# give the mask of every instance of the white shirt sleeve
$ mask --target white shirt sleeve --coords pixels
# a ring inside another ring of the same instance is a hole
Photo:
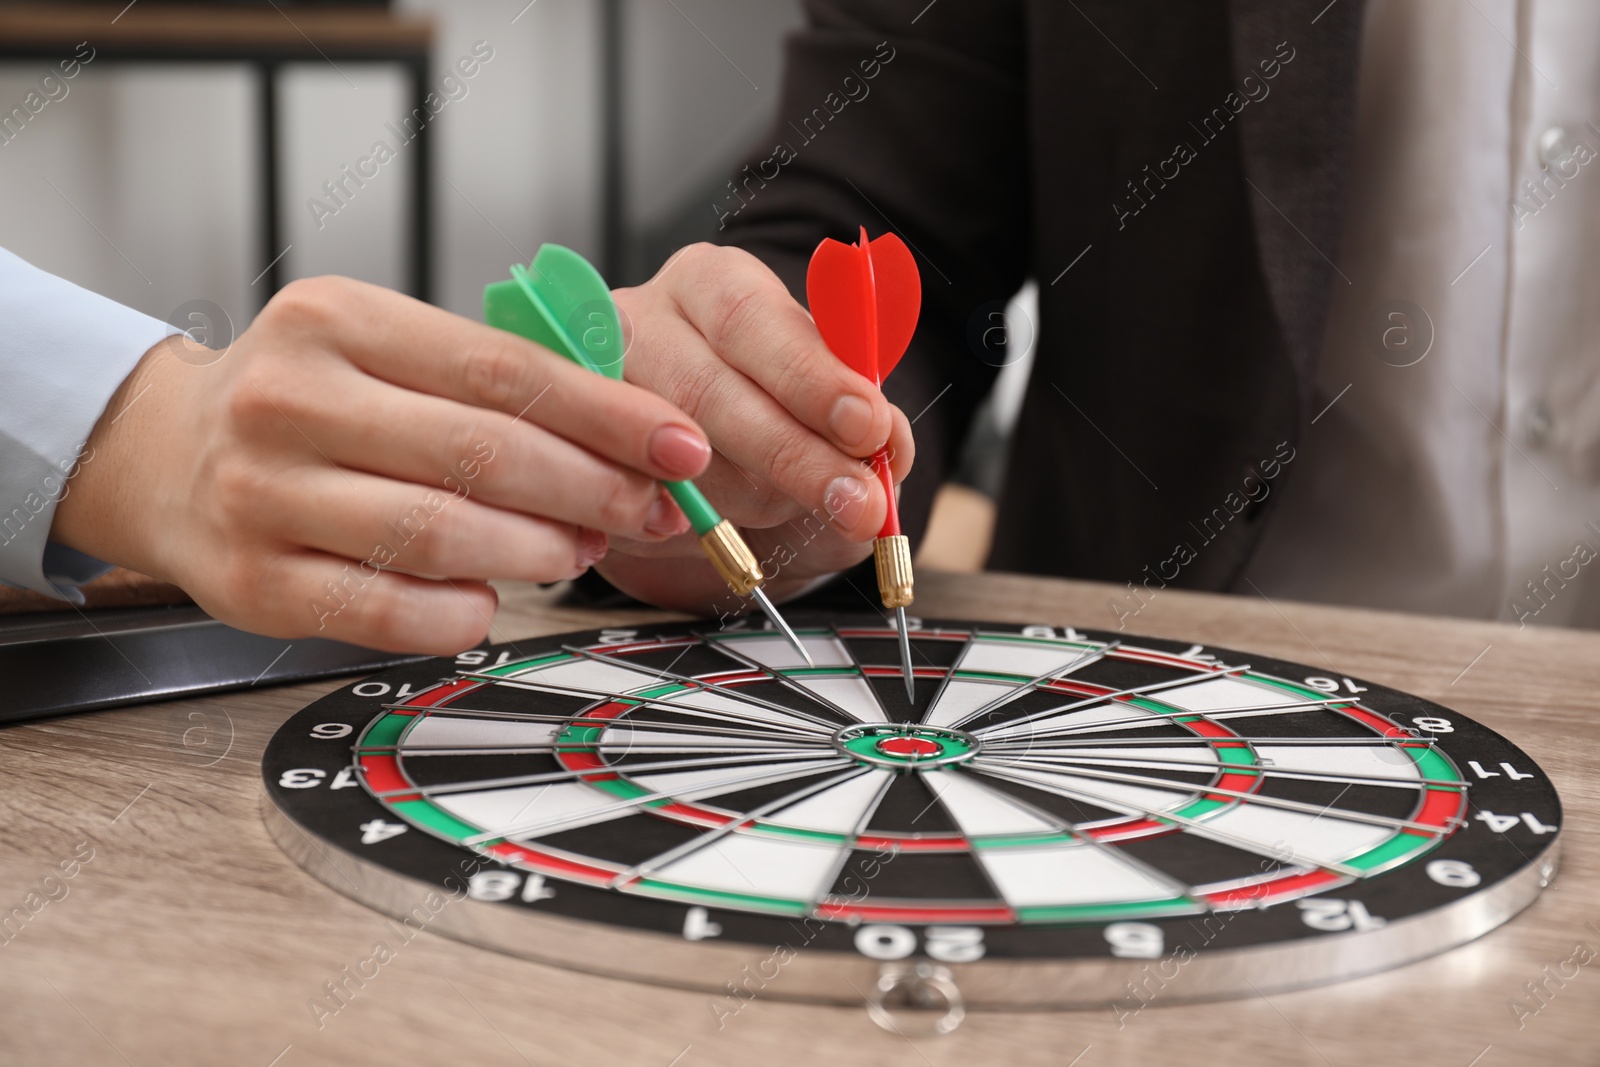
[[[180,330],[47,273],[0,248],[0,582],[81,603],[77,586],[110,569],[110,565],[48,540],[55,507],[71,489],[70,477],[76,463],[94,461],[85,451],[88,436],[117,388],[149,348]]]

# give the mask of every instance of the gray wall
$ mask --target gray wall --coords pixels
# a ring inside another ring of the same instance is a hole
[[[244,70],[207,66],[117,67],[93,62],[11,142],[0,146],[0,245],[47,269],[161,318],[194,298],[215,301],[242,327],[263,301],[254,279],[270,259],[255,238],[255,84]],[[436,119],[436,300],[444,307],[477,318],[482,287],[546,240],[568,244],[593,257],[600,253],[600,5],[594,0],[406,0],[400,8],[432,14],[440,29],[435,62],[442,69],[484,39],[495,56]],[[712,227],[711,198],[731,160],[761,132],[775,103],[780,34],[797,19],[794,0],[625,0],[626,222],[635,232],[669,232],[698,208]],[[280,112],[287,129],[283,201],[292,249],[284,260],[286,278],[336,272],[391,286],[402,282],[404,151],[319,228],[306,202],[344,165],[355,163],[406,109],[400,76],[380,65],[303,65],[286,74]],[[48,66],[12,63],[0,68],[0,111],[19,103]]]
[[[778,103],[782,34],[801,23],[797,1],[789,0],[624,0],[625,24],[623,86],[625,104],[626,220],[633,237],[623,271],[631,282],[647,278],[674,248],[715,233],[718,218],[713,205],[723,203],[733,163],[750,147],[764,140]]]

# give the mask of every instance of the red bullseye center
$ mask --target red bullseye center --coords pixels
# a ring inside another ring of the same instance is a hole
[[[928,739],[917,737],[902,736],[887,738],[877,743],[876,748],[881,753],[892,756],[911,759],[925,758],[939,755],[942,750],[938,744]]]

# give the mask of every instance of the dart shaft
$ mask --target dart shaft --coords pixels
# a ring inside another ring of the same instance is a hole
[[[669,493],[688,519],[696,534],[704,537],[723,521],[714,508],[693,482],[687,480],[663,482]]]
[[[879,539],[901,535],[901,529],[897,501],[890,463],[890,454],[887,446],[873,457],[872,466],[885,491],[887,506],[885,520],[878,535]]]

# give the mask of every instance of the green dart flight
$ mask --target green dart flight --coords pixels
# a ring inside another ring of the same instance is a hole
[[[623,379],[624,339],[618,312],[604,279],[584,257],[561,245],[543,244],[530,266],[512,265],[510,279],[487,285],[483,297],[486,323],[531,340],[596,373],[618,380]],[[761,588],[765,577],[756,558],[733,525],[722,518],[691,480],[663,483],[689,520],[708,559],[737,596],[752,596],[809,666],[814,663],[801,641]]]

